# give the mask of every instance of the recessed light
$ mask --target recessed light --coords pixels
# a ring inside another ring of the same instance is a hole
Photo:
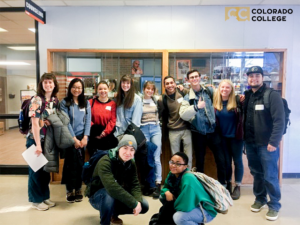
[[[14,50],[27,51],[35,51],[35,46],[10,46],[12,47],[7,47]]]
[[[18,62],[6,61],[0,61],[0,65],[31,65],[28,63],[22,62]]]
[[[0,27],[0,32],[8,32],[8,31]]]
[[[35,28],[29,28],[27,29],[31,31],[31,32],[35,33]]]

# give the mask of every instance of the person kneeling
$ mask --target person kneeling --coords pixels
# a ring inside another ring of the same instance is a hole
[[[170,171],[165,181],[163,189],[161,191],[161,195],[160,199],[163,205],[159,214],[159,222],[156,224],[168,224],[172,223],[178,225],[192,225],[202,223],[207,223],[213,220],[217,213],[212,206],[214,204],[202,185],[192,173],[188,173],[188,156],[182,152],[178,152],[174,154],[169,162]]]
[[[93,178],[101,178],[93,181],[90,188],[89,199],[90,204],[96,209],[100,211],[100,224],[123,224],[123,221],[117,217],[123,214],[134,214],[135,216],[146,213],[149,207],[147,201],[142,196],[140,185],[138,179],[136,166],[134,160],[133,160],[137,145],[135,138],[131,135],[125,135],[120,141],[117,147],[108,151],[108,155],[103,156],[99,161],[96,166],[93,174]]]

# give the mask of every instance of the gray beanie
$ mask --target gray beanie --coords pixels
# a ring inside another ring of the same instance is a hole
[[[133,135],[131,135],[125,134],[121,140],[119,141],[118,148],[119,149],[123,146],[130,146],[134,148],[136,151],[137,149],[137,145],[136,140]]]

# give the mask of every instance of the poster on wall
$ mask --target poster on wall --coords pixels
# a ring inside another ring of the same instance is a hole
[[[140,77],[141,74],[142,76],[143,72],[143,60],[141,60],[133,59],[132,62],[131,74],[135,76],[133,77]]]
[[[31,97],[36,95],[36,91],[34,90],[20,90],[20,99],[22,104],[25,100],[30,99],[31,99]]]
[[[184,79],[185,78],[187,73],[191,68],[191,60],[176,60],[177,77],[178,80]]]

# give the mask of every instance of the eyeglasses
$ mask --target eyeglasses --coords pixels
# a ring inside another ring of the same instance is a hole
[[[199,76],[190,76],[189,79],[191,79],[191,80],[199,78]]]
[[[186,165],[188,164],[184,164],[176,163],[171,160],[169,161],[169,165],[175,165],[177,167],[184,166],[182,165]]]
[[[73,90],[82,90],[82,88],[80,87],[72,87]]]

